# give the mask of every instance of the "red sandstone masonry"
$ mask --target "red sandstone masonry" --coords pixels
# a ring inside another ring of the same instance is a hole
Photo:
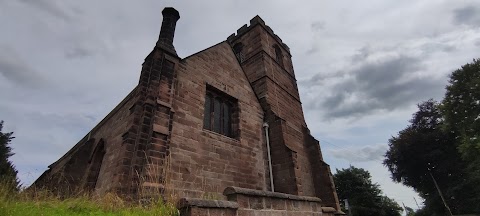
[[[138,86],[120,104],[68,153],[55,163],[37,180],[36,185],[51,186],[64,190],[74,184],[74,189],[94,189],[101,194],[110,191],[120,193],[131,199],[137,199],[163,195],[166,189],[173,189],[178,195],[193,198],[205,197],[225,200],[221,193],[225,187],[233,186],[266,191],[271,190],[263,122],[269,123],[269,129],[275,191],[298,195],[317,196],[324,201],[321,208],[324,215],[334,208],[339,209],[338,201],[328,165],[323,161],[318,141],[312,137],[305,123],[289,49],[258,16],[251,20],[251,25],[242,27],[225,41],[184,59],[178,57],[172,43],[175,23],[179,15],[173,8],[167,8],[162,12],[165,16],[160,38],[156,46],[143,63]],[[207,85],[235,98],[239,102],[234,106],[233,125],[236,135],[233,139],[202,128]],[[318,206],[304,209],[301,203],[268,197],[252,197],[248,195],[238,195],[237,201],[242,208],[234,211],[238,215],[265,214],[289,215],[295,212],[319,214]],[[233,210],[207,209],[206,213],[201,208],[191,209],[190,214],[203,213],[210,215],[232,214]],[[244,45],[242,63],[237,59],[231,47],[241,41]],[[274,45],[282,51],[281,62],[277,62]]]
[[[224,195],[227,196],[228,201],[208,200],[186,198],[182,199],[178,202],[177,207],[180,211],[180,216],[196,216],[200,215],[209,216],[215,216],[219,215],[226,216],[256,216],[260,215],[271,216],[309,215],[314,216],[326,216],[343,215],[343,212],[337,212],[334,208],[328,207],[323,207],[319,198],[300,196],[278,193],[254,190],[235,187],[229,187],[224,190]]]
[[[310,136],[308,130],[303,130],[306,126],[300,100],[289,49],[273,31],[257,16],[250,21],[250,26],[243,26],[237,31],[237,35],[233,34],[227,40],[233,46],[239,43],[243,44],[243,55],[246,59],[241,62],[242,67],[250,82],[266,113],[266,120],[271,126],[271,136],[277,136],[271,139],[274,183],[276,191],[301,195],[318,196],[333,201],[327,204],[338,209],[338,199],[335,194],[335,189],[329,186],[334,185],[330,177],[329,170],[320,165],[314,158],[321,158],[321,152],[317,151],[313,154],[309,152],[318,143],[306,141],[306,138]],[[277,62],[275,46],[280,47],[282,57],[281,62]],[[321,193],[314,192],[326,190]],[[327,184],[325,179],[330,179]]]
[[[307,170],[302,171],[298,165],[298,161],[303,162],[304,149],[300,148],[303,138],[299,139],[292,139],[292,134],[288,132],[288,128],[287,123],[299,128],[304,125],[303,115],[297,115],[302,113],[301,109],[301,105],[298,99],[298,91],[290,84],[290,89],[294,90],[295,94],[289,94],[285,91],[289,83],[294,83],[294,79],[288,72],[275,63],[274,68],[273,65],[271,55],[274,44],[278,43],[261,25],[251,26],[249,30],[233,39],[229,40],[232,45],[236,43],[244,43],[246,60],[242,64],[243,68],[257,95],[260,99],[263,110],[271,110],[271,112],[267,112],[267,122],[275,127],[279,118],[283,120],[280,127],[274,132],[269,134],[273,136],[278,136],[282,133],[282,139],[271,139],[272,151],[272,158],[274,182],[277,191],[296,194],[309,194],[313,189],[312,184],[307,182],[311,179],[307,175],[309,171],[308,167],[302,167]],[[277,80],[277,77],[286,77],[281,85]],[[285,164],[284,159],[288,158],[290,165]],[[252,37],[260,39],[259,42],[251,39]],[[263,85],[256,85],[259,81]],[[290,82],[284,82],[289,79]]]
[[[227,43],[221,43],[183,60],[177,74],[178,86],[173,104],[176,112],[173,122],[172,139],[172,160],[173,184],[180,194],[188,197],[219,196],[224,188],[232,185],[255,189],[265,189],[266,185],[265,175],[266,171],[264,153],[264,142],[262,130],[263,114],[261,107],[231,49]],[[203,129],[203,116],[204,102],[207,84],[222,91],[238,100],[238,136],[233,139],[208,130]]]

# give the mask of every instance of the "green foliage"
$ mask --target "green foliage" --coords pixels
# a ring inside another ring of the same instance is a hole
[[[407,216],[415,216],[415,211],[411,208],[409,207],[405,207],[406,215]]]
[[[431,213],[428,209],[424,207],[425,208],[419,209],[413,213],[412,212],[411,216],[438,216],[436,215],[440,216],[444,216],[446,214],[439,214]],[[410,216],[410,215],[406,215],[409,216]]]
[[[407,128],[399,132],[398,137],[392,137],[389,141],[389,149],[385,156],[384,165],[386,165],[392,174],[393,180],[414,188],[420,193],[426,194],[431,193],[435,189],[428,174],[430,169],[442,171],[444,176],[455,172],[462,164],[451,163],[451,161],[459,161],[460,157],[456,153],[456,147],[451,144],[453,140],[453,134],[445,133],[441,129],[442,121],[437,102],[430,100],[418,105],[419,111],[415,113],[410,121],[412,123]]]
[[[451,74],[445,97],[441,104],[431,100],[424,102],[418,106],[419,110],[414,115],[407,128],[399,132],[398,136],[389,139],[389,149],[385,156],[384,164],[389,168],[393,180],[414,188],[425,200],[425,207],[414,215],[442,215],[446,212],[444,205],[434,184],[430,173],[435,177],[448,205],[454,214],[480,213],[480,207],[480,157],[477,157],[480,153],[480,60],[477,59],[455,71]]]
[[[334,175],[334,179],[338,196],[341,200],[348,199],[353,215],[371,216],[399,216],[402,209],[395,201],[385,196],[383,196],[378,184],[372,183],[370,173],[363,169],[350,166],[349,168],[340,170],[337,169],[337,173]]]
[[[450,76],[449,84],[446,86],[447,91],[442,102],[443,104],[442,109],[446,122],[447,129],[455,132],[458,136],[456,137],[459,144],[459,149],[464,159],[470,163],[470,171],[476,172],[479,176],[480,168],[480,157],[477,156],[480,154],[480,58],[472,62],[453,72]]]
[[[480,157],[477,156],[480,154],[480,59],[474,59],[473,62],[462,66],[462,68],[455,71],[450,75],[449,83],[446,88],[447,90],[441,106],[443,115],[445,119],[445,130],[450,131],[456,134],[455,139],[455,143],[460,153],[466,164],[464,169],[467,175],[462,176],[462,181],[458,184],[451,186],[456,190],[470,193],[463,193],[462,198],[465,205],[470,205],[476,207],[470,207],[471,212],[480,213],[480,185]]]
[[[12,190],[18,190],[19,184],[19,182],[17,178],[17,171],[13,165],[13,164],[7,159],[13,155],[11,147],[9,145],[11,141],[14,137],[12,136],[13,132],[4,133],[2,132],[3,126],[3,121],[0,121],[0,182],[6,184],[10,186]]]
[[[398,137],[392,137],[389,141],[389,149],[385,156],[384,165],[386,165],[391,173],[394,181],[402,183],[415,189],[425,201],[425,207],[424,211],[429,213],[430,215],[441,214],[445,212],[445,207],[434,184],[430,173],[434,176],[447,202],[454,213],[470,213],[477,210],[475,202],[476,190],[475,181],[468,180],[470,175],[464,168],[468,165],[462,159],[457,150],[456,139],[456,133],[444,130],[445,124],[440,109],[440,105],[436,101],[430,100],[418,105],[418,110],[410,121],[411,125],[399,132]]]

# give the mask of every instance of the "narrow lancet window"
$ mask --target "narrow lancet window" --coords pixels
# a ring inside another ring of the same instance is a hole
[[[277,45],[274,45],[275,53],[275,58],[277,63],[282,67],[284,67],[283,60],[283,56],[281,48]]]

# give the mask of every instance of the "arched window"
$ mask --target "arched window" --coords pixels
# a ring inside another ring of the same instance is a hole
[[[79,192],[76,190],[82,190],[82,182],[88,171],[89,159],[91,152],[92,147],[95,143],[95,139],[92,138],[79,147],[73,154],[68,162],[65,167],[64,173],[67,178],[68,182],[68,187],[67,191],[61,191],[66,193],[73,192]]]
[[[100,174],[101,169],[103,160],[106,152],[105,149],[105,144],[102,138],[99,142],[91,155],[89,163],[90,163],[90,168],[89,173],[87,179],[87,188],[88,190],[92,190],[96,188],[98,183],[98,179]]]
[[[276,62],[282,67],[284,67],[283,60],[283,56],[281,48],[276,44],[275,46],[274,44],[275,56]]]
[[[229,96],[211,87],[207,87],[207,93],[205,98],[204,115],[204,129],[210,130],[230,137],[234,137],[233,125],[235,121],[233,119],[235,115],[234,110],[234,105],[236,100]]]

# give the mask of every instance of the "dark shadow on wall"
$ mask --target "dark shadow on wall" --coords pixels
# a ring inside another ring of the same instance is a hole
[[[101,139],[97,144],[89,159],[88,164],[89,162],[90,166],[88,174],[86,181],[85,190],[90,191],[94,190],[97,186],[99,176],[102,165],[103,160],[106,152],[105,149],[105,143],[103,139]]]

